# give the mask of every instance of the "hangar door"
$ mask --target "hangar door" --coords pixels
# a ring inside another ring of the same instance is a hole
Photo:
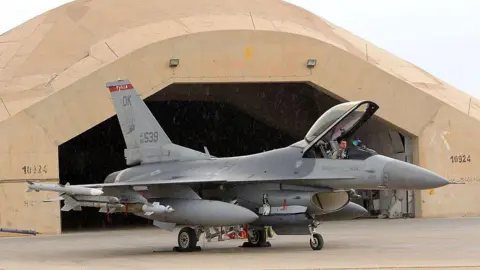
[[[357,193],[362,197],[357,199],[351,200],[366,208],[370,212],[370,217],[387,218],[394,218],[415,217],[414,194],[413,190],[374,191],[364,190],[358,190]],[[411,137],[391,128],[386,125],[384,130],[379,129],[381,125],[373,126],[369,123],[363,128],[359,132],[358,136],[364,140],[368,146],[376,151],[380,154],[406,162],[413,163],[413,146]]]

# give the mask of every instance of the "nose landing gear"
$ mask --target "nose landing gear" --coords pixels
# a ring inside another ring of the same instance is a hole
[[[324,245],[324,241],[322,236],[321,235],[321,234],[315,232],[315,229],[318,227],[319,223],[318,221],[313,221],[312,224],[309,225],[310,237],[310,247],[314,250],[320,250],[322,249]]]

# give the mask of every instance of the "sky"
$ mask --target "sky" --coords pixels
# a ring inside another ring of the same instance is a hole
[[[480,8],[480,1],[475,0],[306,0],[286,0],[286,1],[304,8],[342,28],[418,66],[442,80],[471,95],[480,98],[480,75],[476,65],[480,62],[480,17],[476,16]],[[70,1],[66,0],[20,0],[10,1],[6,4],[7,0],[0,0],[1,5],[0,14],[0,34],[7,31],[35,16]]]

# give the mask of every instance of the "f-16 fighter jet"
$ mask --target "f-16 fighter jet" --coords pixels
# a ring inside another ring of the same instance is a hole
[[[341,139],[349,139],[360,126],[373,116],[379,107],[373,101],[359,101],[343,103],[329,109],[317,120],[302,140],[286,147],[252,155],[231,157],[215,157],[206,152],[196,151],[173,143],[156,120],[129,80],[120,80],[107,83],[126,144],[125,157],[128,168],[111,173],[101,184],[73,185],[44,185],[29,183],[29,190],[47,190],[60,192],[59,200],[64,200],[62,211],[80,210],[84,207],[97,207],[103,213],[128,212],[152,220],[155,226],[172,231],[175,226],[181,225],[186,226],[178,233],[178,251],[191,251],[196,249],[199,238],[209,227],[242,225],[247,231],[247,246],[268,247],[264,226],[271,226],[277,234],[299,234],[308,235],[312,250],[321,250],[324,243],[322,236],[314,230],[322,220],[352,219],[367,213],[364,208],[350,201],[355,189],[373,190],[388,189],[420,190],[437,188],[450,184],[446,179],[426,169],[378,154],[374,151],[366,151],[352,159],[331,159],[331,153],[339,148],[338,143]]]

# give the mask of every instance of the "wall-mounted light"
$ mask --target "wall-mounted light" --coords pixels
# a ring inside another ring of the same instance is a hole
[[[306,64],[308,68],[312,68],[316,66],[317,60],[315,59],[308,59],[307,62],[307,64]]]
[[[175,67],[179,65],[179,59],[173,58],[171,60],[170,58],[169,65],[171,67]]]

